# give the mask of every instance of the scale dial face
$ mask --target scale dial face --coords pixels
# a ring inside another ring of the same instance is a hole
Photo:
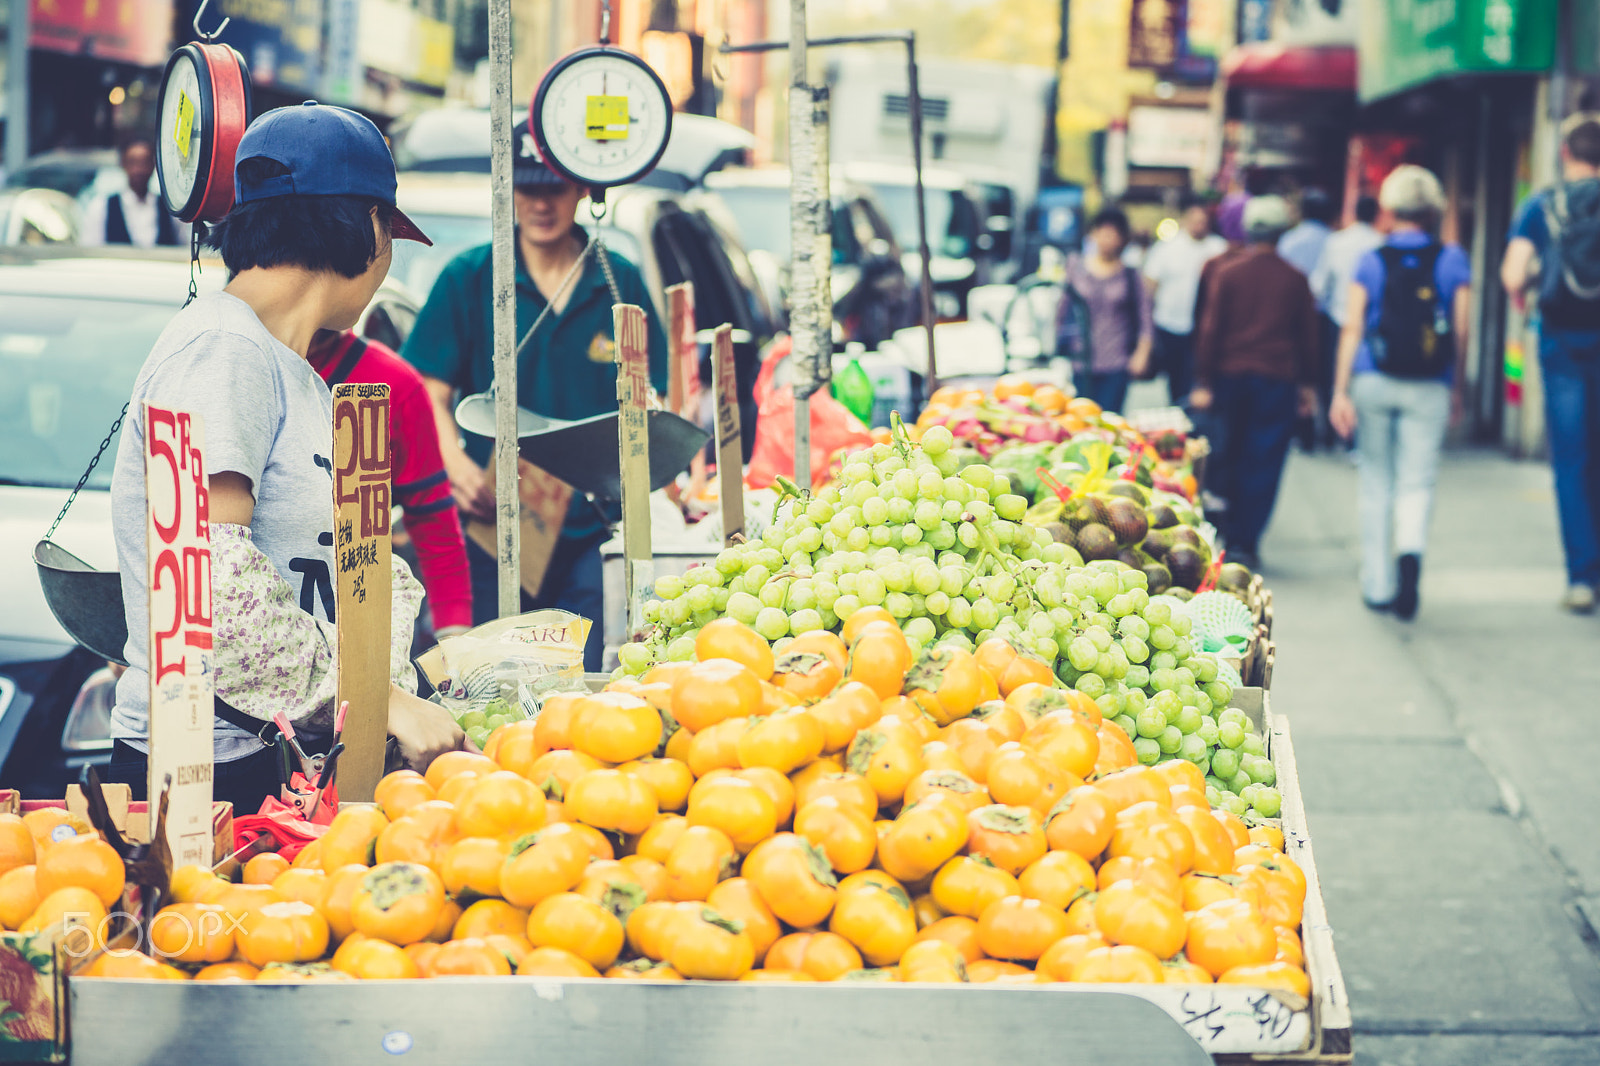
[[[551,167],[573,182],[591,188],[615,187],[636,181],[655,166],[666,146],[671,131],[672,103],[663,82],[641,58],[616,48],[596,47],[575,52],[554,65],[541,83],[530,111],[530,126],[541,155]]]
[[[169,211],[180,215],[188,207],[197,187],[205,182],[209,169],[210,161],[204,147],[209,127],[211,107],[202,106],[201,78],[210,78],[209,71],[196,65],[204,60],[188,49],[181,49],[172,56],[159,105],[158,161],[163,198]]]

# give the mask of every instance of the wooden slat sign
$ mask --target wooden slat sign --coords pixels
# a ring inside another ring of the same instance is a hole
[[[717,468],[720,501],[725,543],[732,543],[736,535],[742,537],[744,524],[741,430],[731,325],[725,324],[717,328],[713,342],[713,383],[716,399],[715,437],[718,457]]]
[[[391,605],[391,430],[389,386],[350,382],[335,387],[333,401],[333,495],[335,540],[337,655],[337,699],[349,702],[343,739],[346,749],[336,765],[340,801],[370,801],[384,768],[390,677]]]
[[[208,484],[203,458],[204,428],[200,416],[146,404],[142,411],[147,502],[147,575],[149,590],[149,726],[148,793],[154,813],[164,790],[170,795],[165,832],[175,867],[191,863],[209,866],[214,858],[212,829],[214,680],[211,555],[209,545]]]
[[[642,605],[654,582],[650,519],[650,464],[647,404],[651,391],[648,362],[646,320],[642,307],[620,304],[614,306],[614,327],[618,363],[617,388],[621,469],[623,538],[628,597],[628,625],[630,635],[643,626]]]
[[[671,352],[668,409],[697,423],[701,386],[699,376],[699,357],[692,282],[684,282],[667,288],[669,328],[668,335]]]
[[[520,539],[520,585],[529,596],[537,596],[559,540],[572,495],[572,487],[538,467],[519,459]],[[492,556],[497,552],[496,523],[471,520],[466,523],[466,535]],[[492,467],[486,470],[492,485],[495,473]]]

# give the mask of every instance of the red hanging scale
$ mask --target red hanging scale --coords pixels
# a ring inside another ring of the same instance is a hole
[[[233,169],[237,147],[251,118],[251,79],[244,58],[230,46],[214,42],[228,24],[226,17],[212,34],[200,30],[200,20],[210,0],[203,0],[194,18],[194,31],[202,40],[181,46],[169,57],[161,83],[158,109],[157,168],[165,206],[183,222],[214,222],[226,215],[234,200]]]

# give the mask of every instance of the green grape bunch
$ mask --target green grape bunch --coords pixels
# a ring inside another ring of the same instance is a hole
[[[997,637],[1049,664],[1061,684],[1086,693],[1127,733],[1142,764],[1185,758],[1207,774],[1208,799],[1241,816],[1275,817],[1278,800],[1270,761],[1244,713],[1228,706],[1232,694],[1213,656],[1202,653],[1180,600],[1149,594],[1147,574],[1114,559],[1089,562],[1025,518],[1028,502],[1004,475],[981,463],[961,465],[949,429],[934,425],[914,444],[896,420],[893,439],[848,456],[836,481],[809,494],[779,478],[783,497],[760,537],[724,548],[712,563],[659,579],[644,609],[646,633],[620,649],[621,672],[638,676],[658,662],[692,660],[696,633],[713,620],[729,616],[755,629],[780,655],[791,638],[816,630],[838,631],[857,610],[880,606],[899,622],[914,653],[943,644],[973,650]]]

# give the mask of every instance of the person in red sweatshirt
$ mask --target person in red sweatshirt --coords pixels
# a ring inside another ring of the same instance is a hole
[[[403,511],[405,531],[415,546],[435,636],[441,638],[466,631],[472,624],[471,584],[463,534],[442,461],[432,403],[419,373],[384,344],[358,337],[352,330],[341,333],[324,330],[315,335],[307,354],[311,366],[330,387],[349,382],[389,385],[390,389],[393,458],[392,495]]]

